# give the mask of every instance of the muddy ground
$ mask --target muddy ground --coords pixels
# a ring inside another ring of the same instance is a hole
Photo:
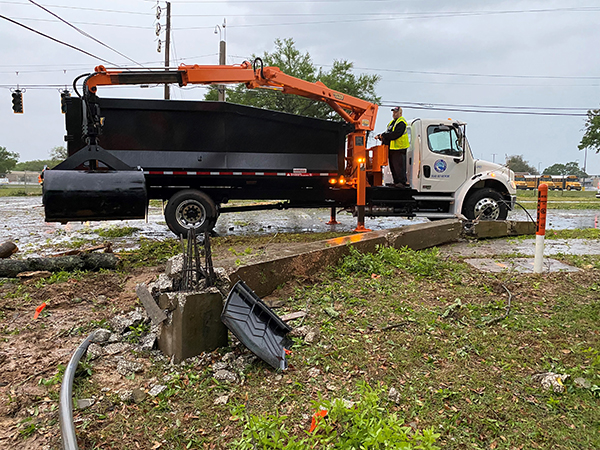
[[[60,449],[60,432],[58,422],[58,395],[61,364],[65,366],[75,349],[89,332],[104,325],[111,318],[140,306],[135,291],[136,284],[152,282],[165,267],[164,266],[138,268],[126,271],[81,274],[58,280],[52,284],[34,280],[20,282],[13,280],[0,280],[0,449]],[[232,247],[224,246],[214,249],[213,259],[215,266],[229,268],[250,261],[254,255],[277,254],[280,247],[294,244],[264,243],[253,247],[251,241]],[[139,387],[134,379],[122,376],[114,370],[114,363],[104,360],[94,367],[95,380],[112,393]],[[494,242],[501,254],[514,247],[507,240],[485,242],[487,254],[494,254]],[[466,249],[473,249],[473,242],[444,247],[444,253],[461,255]],[[44,302],[48,305],[37,320],[33,319],[35,309]],[[120,407],[111,402],[106,409],[112,411]],[[146,443],[139,448],[154,448],[155,443]],[[152,386],[147,383],[143,388],[148,389]],[[553,286],[546,287],[551,294]],[[146,359],[144,364],[149,365],[151,360]],[[590,272],[589,276],[594,277],[596,272]]]

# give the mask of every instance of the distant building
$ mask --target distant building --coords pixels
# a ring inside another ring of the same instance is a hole
[[[13,184],[38,184],[38,179],[39,173],[32,171],[14,171],[6,175],[7,180],[8,178],[8,183]]]

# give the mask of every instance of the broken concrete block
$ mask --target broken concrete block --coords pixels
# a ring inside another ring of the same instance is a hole
[[[158,278],[156,282],[155,282],[157,290],[160,292],[169,292],[173,290],[173,280],[163,273],[161,273]]]
[[[104,352],[102,347],[99,345],[95,343],[91,343],[88,347],[87,352],[87,357],[89,360],[93,360],[98,358],[102,356]]]
[[[108,355],[112,355],[126,351],[130,349],[132,345],[125,343],[118,342],[116,343],[108,344],[103,347],[103,349],[104,353]]]
[[[102,329],[100,329],[96,330],[92,339],[92,342],[97,343],[103,343],[107,341],[108,341],[109,337],[110,337],[111,333],[109,330],[100,328]]]
[[[113,317],[109,322],[111,326],[115,333],[122,334],[129,329],[128,328],[132,326],[134,327],[142,323],[145,319],[140,310],[136,309],[137,310],[132,311],[126,315],[122,316],[123,315]]]
[[[216,372],[215,372],[213,376],[216,379],[220,381],[225,381],[235,383],[238,379],[236,374],[227,370],[220,370]]]
[[[161,310],[173,311],[177,307],[178,297],[179,293],[163,293],[159,295],[158,305]]]
[[[401,399],[400,394],[400,393],[396,388],[392,387],[391,387],[388,394],[388,399],[393,402],[397,404],[399,404]]]
[[[179,293],[177,297],[177,303],[168,320],[164,322],[158,340],[158,347],[167,355],[173,357],[173,362],[178,363],[185,359],[226,346],[228,342],[228,336],[227,329],[221,321],[221,314],[223,307],[223,298],[217,289],[211,288],[202,292],[190,293]]]
[[[136,288],[136,292],[145,309],[147,314],[150,318],[153,324],[159,324],[163,322],[167,318],[165,314],[159,307],[153,297],[148,290],[145,284],[139,284]]]
[[[154,385],[147,394],[155,398],[157,396],[164,391],[167,387],[166,385]]]
[[[157,339],[157,335],[153,333],[150,333],[140,339],[140,343],[137,348],[141,351],[151,351],[154,347]]]
[[[143,390],[139,388],[135,388],[132,392],[132,397],[134,402],[136,403],[140,403],[145,399],[146,395],[146,394]]]
[[[142,371],[144,367],[142,363],[134,361],[127,360],[123,358],[118,361],[117,366],[117,372],[125,377],[130,376],[134,373],[137,373]]]
[[[85,409],[91,406],[95,403],[95,400],[93,399],[78,399],[77,402],[77,409],[81,410],[84,409]]]
[[[309,330],[305,337],[304,338],[305,343],[310,344],[316,343],[319,340],[320,336],[320,331],[318,327]]]
[[[174,280],[181,280],[183,276],[184,257],[182,253],[174,256],[167,261],[166,266],[165,272],[168,277]]]

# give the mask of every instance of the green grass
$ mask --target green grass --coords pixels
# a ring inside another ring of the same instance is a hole
[[[0,197],[12,197],[16,196],[41,195],[42,193],[42,187],[36,184],[29,184],[27,185],[0,185]]]
[[[165,442],[166,448],[353,448],[348,438],[356,436],[365,443],[381,430],[382,439],[406,432],[411,445],[428,433],[432,444],[445,449],[561,449],[600,448],[599,422],[600,410],[600,297],[597,265],[600,257],[590,257],[580,263],[585,269],[578,273],[558,273],[541,276],[510,273],[479,273],[457,259],[442,257],[435,249],[423,251],[380,249],[373,256],[353,252],[338,265],[306,283],[287,286],[274,297],[286,303],[281,313],[308,309],[304,325],[320,330],[320,339],[311,345],[295,337],[288,370],[280,374],[259,361],[245,370],[243,384],[230,384],[213,380],[209,364],[196,362],[175,368],[156,361],[148,372],[135,377],[140,384],[171,374],[165,392],[136,405],[105,406],[80,413],[91,425],[77,433],[81,443],[90,448],[110,440],[112,448],[134,448],[134,442]],[[532,374],[548,371],[569,375],[564,393],[548,392],[532,379]],[[315,433],[308,433],[312,415],[323,406],[330,411]],[[214,405],[214,399],[225,394],[230,398],[226,405]],[[573,380],[585,377],[590,387],[580,389]],[[387,398],[387,393],[392,386],[399,392],[394,402]],[[509,295],[504,287],[511,293],[511,305],[507,318],[493,323],[507,312]],[[84,384],[81,396],[92,392],[94,383]],[[92,414],[104,414],[105,421],[92,421]],[[214,352],[214,361],[231,348]],[[353,401],[354,407],[339,403],[339,399]],[[317,368],[320,372],[311,378],[308,370]],[[113,436],[128,436],[116,441]]]
[[[121,237],[130,236],[139,231],[140,229],[136,227],[126,227],[128,226],[120,227],[116,226],[112,226],[107,228],[99,228],[92,231],[97,234],[101,237],[108,238],[117,238]]]

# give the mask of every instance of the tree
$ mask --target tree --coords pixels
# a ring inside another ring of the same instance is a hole
[[[55,146],[57,147],[53,147],[50,151],[50,156],[52,160],[61,161],[65,160],[68,156],[68,154],[67,149],[63,146]]]
[[[509,168],[515,172],[521,172],[533,174],[539,174],[535,167],[529,165],[529,162],[524,160],[522,155],[511,155],[507,160],[506,164]]]
[[[543,172],[544,175],[575,175],[581,178],[586,178],[589,176],[581,169],[580,169],[577,162],[573,161],[565,164],[556,163],[551,166],[547,167]]]
[[[375,86],[380,79],[380,75],[370,75],[362,74],[357,76],[351,73],[353,63],[343,60],[333,62],[333,66],[330,71],[326,71],[314,65],[308,52],[302,54],[295,46],[294,40],[290,39],[275,39],[275,51],[271,53],[265,52],[261,58],[265,66],[274,66],[280,68],[285,74],[311,82],[321,81],[329,88],[378,104],[381,99],[376,95]],[[284,94],[278,91],[263,89],[248,89],[241,83],[232,88],[226,88],[226,97],[229,102],[300,115],[325,119],[342,120],[327,104],[294,95]],[[217,86],[211,86],[204,100],[217,101]],[[253,54],[252,59],[257,58]]]
[[[22,162],[17,163],[14,170],[19,171],[23,171],[40,172],[44,169],[45,165],[51,168],[59,163],[55,160],[50,159],[48,160],[34,160]]]
[[[585,126],[586,131],[580,142],[578,146],[579,150],[589,148],[596,151],[596,153],[600,152],[600,109],[596,109],[594,110],[588,110],[587,115]]]
[[[13,170],[20,156],[18,153],[9,151],[4,147],[0,147],[0,174],[5,175]]]

